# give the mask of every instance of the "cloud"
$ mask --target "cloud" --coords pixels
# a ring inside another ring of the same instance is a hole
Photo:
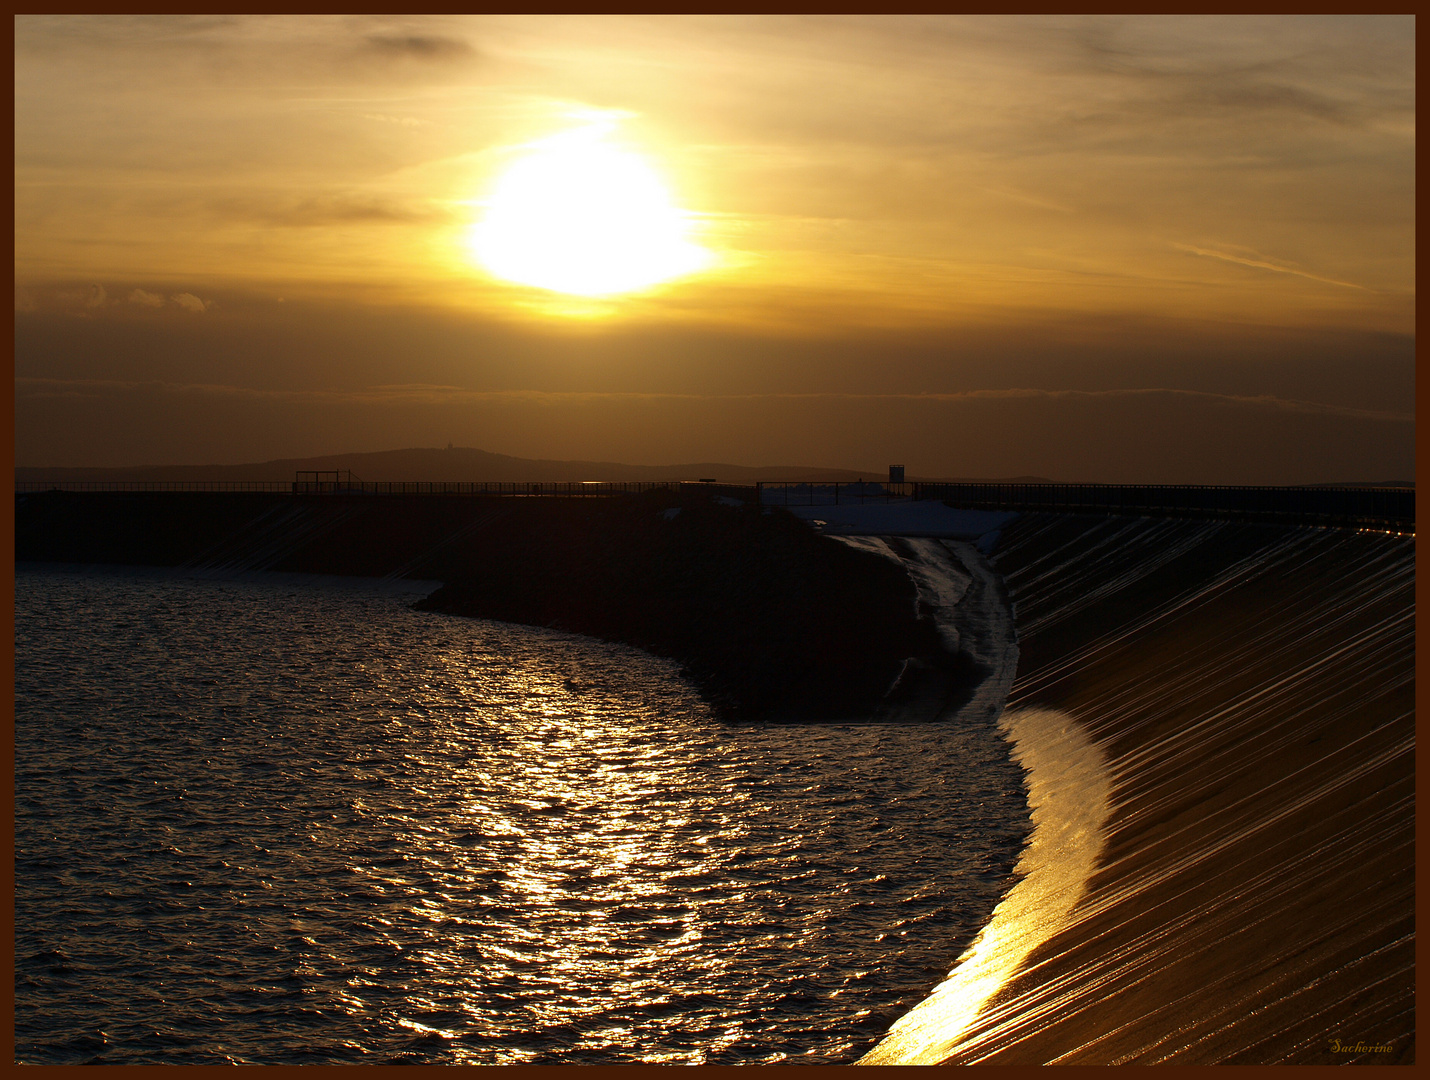
[[[884,326],[1020,320],[1029,308],[1161,314],[1225,322],[1409,328],[1413,285],[1413,142],[1400,131],[1412,123],[1414,20],[1090,20],[1105,33],[1080,47],[1075,19],[739,19],[239,19],[217,24],[152,19],[133,25],[77,17],[17,27],[16,269],[32,277],[62,265],[69,280],[207,280],[215,290],[259,280],[399,294],[426,306],[527,319],[519,290],[476,288],[457,234],[502,149],[539,135],[572,107],[636,113],[627,134],[659,152],[661,168],[728,260],[719,271],[622,308],[658,317],[833,334],[833,322]],[[1196,252],[1274,274],[1252,291],[1167,247],[1176,236],[1213,244]],[[1342,282],[1222,246],[1218,237],[1283,252],[1288,221],[1303,265],[1348,275]],[[1375,295],[1373,301],[1298,285],[1290,276]],[[285,226],[257,238],[232,223]],[[1380,127],[1327,123],[1353,113]],[[92,109],[96,99],[125,101],[119,112]]]
[[[107,293],[104,287],[99,285],[91,285],[87,291],[84,302],[86,307],[93,308],[105,306],[108,301]]]
[[[1312,274],[1286,265],[1271,261],[1265,257],[1249,258],[1229,253],[1174,242],[1173,248],[1200,256],[1213,258],[1233,263],[1280,273],[1298,276],[1319,282],[1364,291],[1370,291],[1365,286]]]
[[[288,227],[314,227],[356,224],[409,224],[446,223],[453,219],[452,211],[430,202],[407,204],[398,199],[334,194],[325,194],[302,199],[255,200],[244,198],[215,200],[209,204],[222,216]]]
[[[1241,84],[1215,84],[1195,87],[1187,92],[1182,100],[1189,106],[1201,108],[1254,110],[1291,113],[1341,123],[1350,123],[1352,119],[1351,110],[1344,105],[1320,94],[1293,86],[1265,82],[1247,81]]]
[[[434,121],[407,116],[397,116],[385,114],[369,113],[363,113],[361,118],[377,122],[395,124],[405,126],[431,126]]]
[[[475,390],[444,384],[383,384],[345,390],[316,390],[244,387],[225,384],[187,383],[157,380],[71,379],[21,376],[14,382],[28,397],[65,391],[142,391],[311,403],[336,402],[455,404],[603,405],[642,404],[658,406],[700,403],[740,408],[760,403],[796,402],[859,405],[968,405],[1006,401],[1151,403],[1156,400],[1400,424],[1414,422],[1414,414],[1352,407],[1265,395],[1243,395],[1158,387],[1099,390],[1051,390],[1028,388],[986,389],[952,393],[844,393],[836,392],[724,394],[511,390]]]
[[[144,290],[136,288],[128,296],[128,302],[146,307],[156,308],[164,306],[165,300],[162,295],[148,292]]]
[[[185,292],[171,295],[170,299],[176,304],[191,312],[202,313],[208,306],[205,302],[193,294]]]
[[[913,475],[974,477],[1045,476],[1060,480],[1135,483],[1313,483],[1414,477],[1414,417],[1270,397],[1189,392],[1155,388],[1090,392],[1015,389],[954,394],[688,394],[485,392],[424,385],[289,390],[155,380],[17,379],[17,462],[94,465],[257,461],[314,454],[432,445],[434,429],[460,444],[523,457],[616,461],[645,464],[700,461],[752,465],[795,463],[867,470],[872,462],[904,461]]]
[[[370,387],[371,390],[402,392],[406,391],[417,392],[465,392],[465,388],[459,386],[443,384],[413,383],[405,384],[381,384]]]
[[[1210,117],[1233,112],[1265,114],[1282,122],[1300,117],[1345,126],[1361,125],[1380,112],[1413,109],[1413,82],[1402,77],[1413,51],[1413,24],[1384,18],[1238,17],[1233,20],[1193,16],[1167,18],[1105,17],[1080,19],[1068,37],[1080,46],[1089,69],[1150,90],[1142,102],[1169,116]]]
[[[1087,400],[1138,399],[1179,399],[1219,406],[1265,409],[1302,414],[1399,423],[1414,422],[1414,414],[1333,405],[1320,402],[1283,398],[1272,395],[1243,395],[1181,389],[1152,387],[1089,391],[1080,390],[1002,389],[969,391],[965,393],[918,395],[862,395],[868,397],[940,400],[1011,399]]]
[[[445,61],[475,56],[474,50],[466,41],[453,37],[425,34],[371,34],[364,39],[369,50],[384,56],[429,60]]]

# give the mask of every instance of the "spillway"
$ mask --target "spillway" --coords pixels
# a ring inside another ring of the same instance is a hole
[[[1170,519],[1025,515],[1007,527],[991,560],[1007,584],[1018,634],[1018,669],[1001,722],[1028,774],[1035,829],[1015,886],[944,984],[900,1021],[861,1063],[1100,1064],[1408,1063],[1414,1060],[1414,551],[1412,537],[1349,530]]]

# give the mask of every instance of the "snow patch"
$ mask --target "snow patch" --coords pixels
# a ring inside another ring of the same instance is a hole
[[[893,535],[917,537],[933,537],[972,541],[994,534],[1017,516],[1011,512],[953,509],[936,500],[896,501],[859,504],[792,505],[783,508],[811,525],[822,521],[821,531],[828,535]]]

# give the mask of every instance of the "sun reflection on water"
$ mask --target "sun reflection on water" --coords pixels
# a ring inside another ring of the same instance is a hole
[[[112,1032],[112,1060],[449,1063],[593,1062],[748,1063],[849,1060],[874,1041],[986,919],[1022,842],[1020,775],[996,734],[885,727],[758,728],[720,725],[666,660],[553,632],[415,613],[377,598],[279,595],[245,584],[242,603],[178,583],[137,583],[114,598],[135,630],[87,644],[93,676],[34,655],[30,671],[47,673],[44,690],[21,683],[18,761],[77,790],[184,790],[182,805],[154,799],[88,818],[90,801],[70,799],[79,826],[47,823],[43,850],[21,811],[17,828],[20,969],[44,953],[35,935],[60,935],[102,981],[103,997],[135,1019]],[[23,1055],[63,1062],[65,1032],[87,1021],[72,996],[16,1011]],[[125,689],[150,633],[194,659],[189,670],[161,669],[183,704],[158,717],[153,678]],[[27,869],[28,852],[106,868],[102,897],[69,882],[61,895]],[[197,999],[217,1003],[225,1025],[158,1046],[151,1035]],[[38,615],[57,650],[96,618],[81,605]],[[54,716],[91,716],[100,694],[102,743]],[[255,624],[216,641],[210,629],[237,609]],[[174,897],[164,925],[143,914],[153,896]],[[242,642],[284,642],[264,667]],[[100,955],[132,955],[139,967],[107,969]],[[129,833],[167,840],[136,855]],[[80,914],[54,924],[46,913],[56,905]],[[193,890],[175,895],[166,884],[181,873]],[[43,723],[22,706],[44,700]],[[245,670],[243,686],[222,675]]]

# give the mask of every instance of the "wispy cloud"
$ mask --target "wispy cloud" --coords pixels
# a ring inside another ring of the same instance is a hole
[[[297,199],[282,197],[259,199],[245,197],[213,199],[209,205],[222,217],[239,220],[255,221],[270,225],[297,227],[319,227],[372,224],[440,224],[452,221],[452,211],[432,200],[410,202],[397,198],[368,196],[344,193],[331,193]]]
[[[423,119],[407,116],[398,116],[376,113],[363,113],[361,118],[377,122],[413,127],[433,125],[433,120]]]
[[[173,294],[170,298],[175,304],[191,312],[200,313],[204,312],[209,304],[192,293],[185,292],[183,293]]]
[[[17,390],[30,397],[63,393],[150,392],[314,403],[473,404],[539,405],[705,403],[739,406],[762,402],[788,402],[949,406],[1038,401],[1071,403],[1181,401],[1206,405],[1394,423],[1414,423],[1414,414],[1340,406],[1327,403],[1262,395],[1239,395],[1159,387],[1101,390],[1050,390],[1030,388],[987,389],[953,393],[776,393],[722,394],[508,390],[487,391],[440,384],[382,384],[347,390],[321,390],[243,387],[226,384],[188,383],[153,380],[64,379],[35,377],[16,377]]]
[[[1279,273],[1298,276],[1322,283],[1365,291],[1372,291],[1361,285],[1313,274],[1285,264],[1272,261],[1264,257],[1251,258],[1226,252],[1177,243],[1173,243],[1172,247],[1192,254]]]
[[[528,317],[516,293],[454,285],[473,269],[459,235],[507,149],[549,132],[575,109],[630,113],[625,135],[650,153],[724,258],[715,271],[649,303],[668,317],[769,323],[734,287],[772,296],[783,324],[822,333],[829,321],[876,309],[884,324],[961,320],[1035,308],[1171,314],[1277,326],[1305,317],[1300,279],[1376,296],[1374,304],[1324,304],[1318,320],[1402,331],[1412,325],[1414,21],[1403,18],[795,18],[247,17],[216,20],[22,17],[16,28],[16,272],[27,283],[62,266],[67,281],[212,280],[217,267],[234,282],[313,280],[324,288],[387,289],[452,309],[480,306]],[[1190,253],[1277,275],[1253,296],[1178,270]],[[1276,252],[1281,221],[1304,220],[1295,254],[1311,270],[1223,245],[1216,236]],[[787,292],[838,283],[840,298],[794,315]],[[1094,263],[1105,278],[1070,277],[1071,268]],[[1196,250],[1169,250],[1171,237],[1206,241]],[[1035,259],[1036,279],[1001,268]]]
[[[475,52],[469,43],[457,37],[437,34],[405,33],[378,33],[369,35],[365,39],[365,44],[372,51],[384,56],[433,61],[464,59],[474,56]]]

